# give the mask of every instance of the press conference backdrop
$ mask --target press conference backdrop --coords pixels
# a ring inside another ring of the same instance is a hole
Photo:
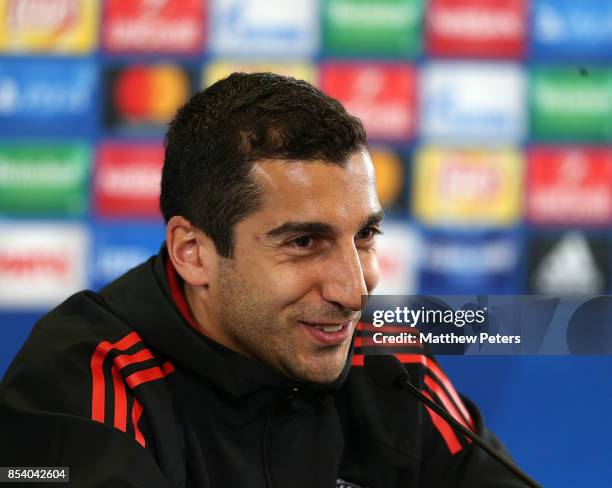
[[[81,288],[97,289],[157,251],[165,233],[157,205],[165,128],[177,107],[193,93],[234,71],[273,71],[306,79],[338,99],[366,125],[381,201],[388,215],[379,249],[382,275],[379,293],[599,294],[612,292],[612,0],[106,0],[0,0],[0,373],[4,371],[38,316]],[[612,357],[458,357],[441,359],[457,384],[481,405],[491,425],[507,442],[521,464],[546,486],[609,486],[612,426]]]

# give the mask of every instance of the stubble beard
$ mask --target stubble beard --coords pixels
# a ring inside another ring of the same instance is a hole
[[[298,317],[288,317],[288,323],[282,322],[257,289],[248,288],[230,260],[219,265],[218,294],[217,299],[220,306],[219,322],[223,331],[238,348],[238,352],[259,360],[287,377],[302,382],[331,383],[340,375],[345,365],[349,347],[349,342],[338,346],[315,348],[306,343],[300,350],[298,342],[304,344],[297,335],[302,333],[297,329],[299,316],[304,313],[301,306],[295,313]]]

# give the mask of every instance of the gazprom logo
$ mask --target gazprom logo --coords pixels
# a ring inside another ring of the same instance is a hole
[[[212,49],[218,54],[240,54],[259,53],[282,55],[311,55],[316,51],[318,39],[318,14],[316,3],[308,0],[294,0],[290,2],[283,0],[267,0],[265,9],[261,9],[261,3],[254,0],[221,0],[213,3],[213,28],[211,38]]]
[[[526,86],[524,73],[519,66],[511,63],[447,63],[442,62],[431,64],[425,68],[421,85],[423,87],[422,122],[421,128],[423,137],[429,140],[451,140],[490,143],[513,143],[523,138],[526,131],[526,117],[525,108]]]

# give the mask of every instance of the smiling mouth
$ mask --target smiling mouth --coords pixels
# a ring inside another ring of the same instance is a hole
[[[336,326],[314,326],[317,328],[327,333],[331,333],[336,332],[342,329],[344,325],[340,324]]]
[[[346,325],[350,325],[357,320],[354,319],[347,319],[341,322],[334,322],[330,323],[324,322],[311,322],[307,320],[297,320],[301,324],[307,325],[311,327],[315,327],[318,329],[332,329],[339,330]],[[330,332],[334,332],[334,330],[330,330]]]
[[[302,321],[298,321],[304,325],[315,328],[322,331],[326,333],[333,333],[341,331],[344,327],[349,327],[353,321],[351,320],[345,322],[336,324],[328,324],[314,323]]]
[[[354,320],[350,320],[342,323],[321,323],[300,321],[298,322],[305,333],[320,346],[328,347],[331,346],[339,346],[349,340],[353,330],[353,324]]]

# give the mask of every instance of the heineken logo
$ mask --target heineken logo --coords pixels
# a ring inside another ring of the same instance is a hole
[[[79,184],[84,175],[85,168],[80,166],[81,162],[66,160],[62,161],[46,160],[37,161],[33,160],[27,161],[28,160],[17,161],[8,159],[0,156],[0,185],[9,185],[30,186],[39,185],[43,187],[54,187],[60,185],[74,185]]]
[[[340,24],[351,24],[353,27],[361,25],[369,29],[380,26],[385,27],[410,24],[417,22],[420,17],[420,12],[416,4],[408,4],[400,2],[388,3],[360,3],[344,1],[334,1],[329,6],[329,14],[332,20]]]
[[[0,145],[0,211],[11,212],[20,212],[24,211],[43,212],[51,211],[72,214],[78,214],[86,211],[88,198],[88,179],[91,160],[88,147],[80,144],[51,144],[16,143]]]
[[[541,84],[536,87],[536,97],[541,109],[548,110],[574,112],[607,112],[612,104],[612,98],[607,91],[606,87],[579,87],[574,85],[568,86],[558,86],[554,84]]]
[[[590,70],[587,77],[580,75],[576,70],[569,68],[539,68],[532,72],[532,102],[531,111],[534,134],[539,137],[559,137],[568,136],[592,139],[603,139],[608,140],[612,131],[609,114],[612,109],[612,97],[610,93],[610,85],[612,81],[612,70],[602,68]]]
[[[422,28],[424,13],[424,3],[420,0],[329,0],[322,3],[322,14],[325,31],[326,45],[328,49],[345,53],[371,53],[391,55],[391,54],[409,56],[420,53],[422,48]]]

